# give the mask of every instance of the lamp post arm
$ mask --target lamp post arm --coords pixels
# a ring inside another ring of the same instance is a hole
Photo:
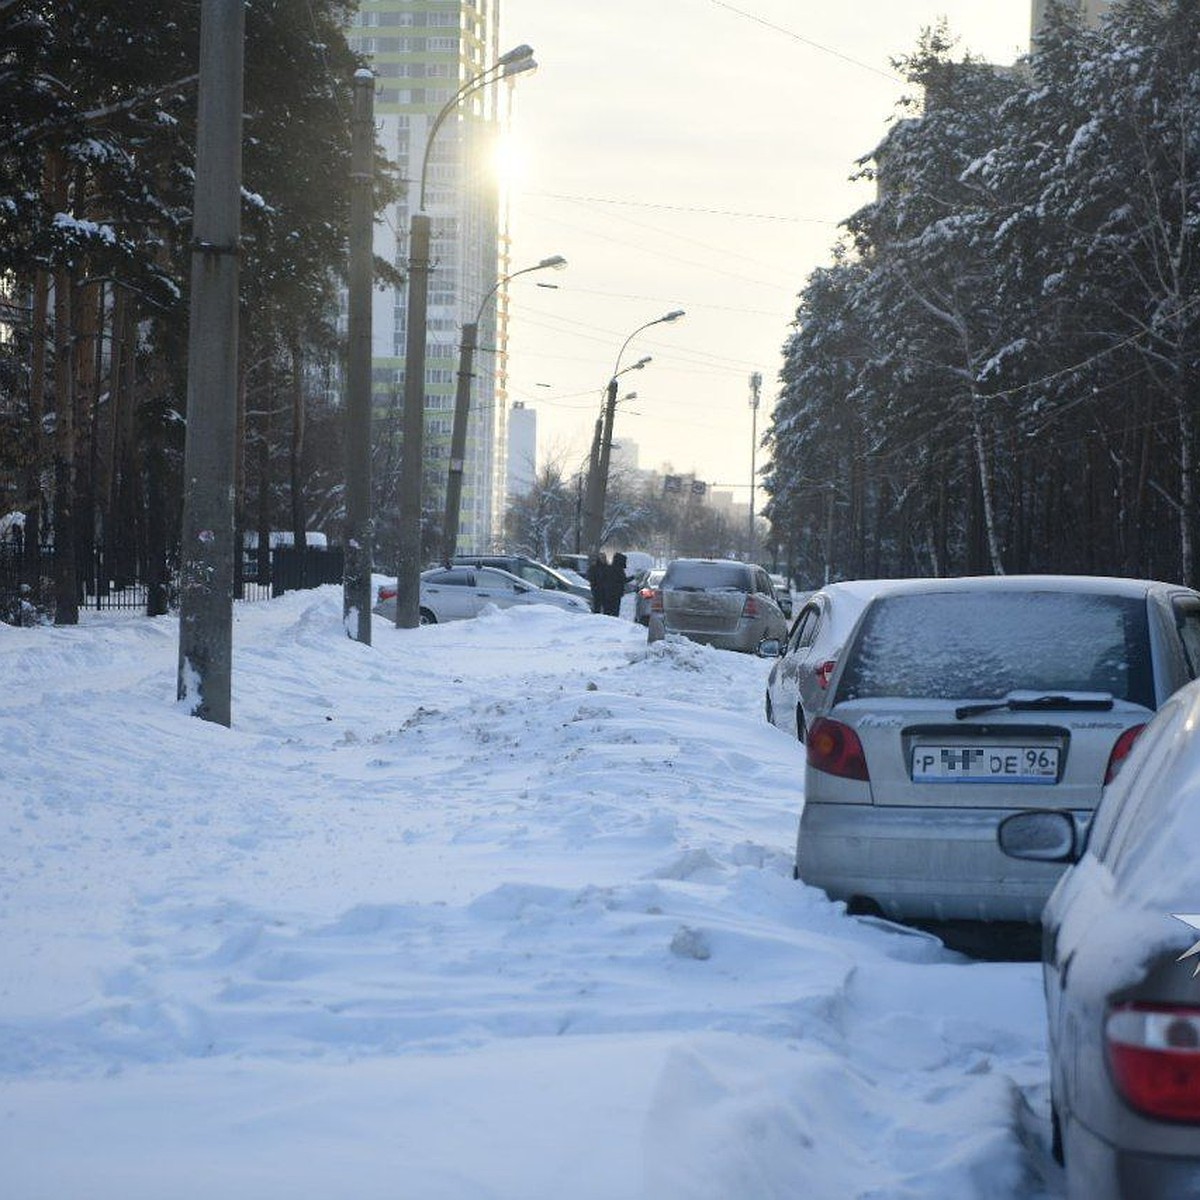
[[[429,159],[437,133],[448,116],[454,111],[466,96],[490,83],[488,76],[503,66],[497,62],[466,82],[450,100],[445,103],[436,116],[427,137],[422,160],[419,195],[419,211],[424,212],[426,203],[426,182]]]

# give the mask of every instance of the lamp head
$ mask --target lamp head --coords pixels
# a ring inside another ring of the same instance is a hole
[[[497,61],[498,65],[507,66],[518,61],[532,58],[534,51],[528,44],[521,44],[502,55]]]
[[[536,70],[538,65],[534,59],[530,58],[526,58],[512,63],[503,64],[502,77],[506,79],[520,73]]]
[[[540,261],[537,265],[537,269],[553,269],[560,270],[565,268],[567,264],[567,260],[561,255],[554,255]]]
[[[641,369],[653,360],[651,356],[645,356],[632,365],[631,369]]]
[[[659,321],[666,323],[673,322],[685,315],[685,310],[673,310],[662,317]]]

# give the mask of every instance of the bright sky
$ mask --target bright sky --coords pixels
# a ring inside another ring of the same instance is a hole
[[[621,360],[622,367],[651,354],[652,364],[623,378],[621,394],[637,391],[618,411],[614,437],[637,442],[641,467],[672,466],[748,497],[752,435],[748,376],[758,370],[764,377],[758,432],[767,422],[797,296],[809,271],[828,262],[840,221],[871,197],[868,185],[847,182],[857,160],[881,140],[905,87],[890,69],[890,59],[914,49],[921,30],[945,16],[964,49],[1007,64],[1028,47],[1029,0],[853,0],[840,4],[803,0],[502,0],[502,49],[524,42],[534,47],[540,70],[515,84],[513,270],[558,253],[569,259],[567,270],[529,275],[512,285],[510,397],[537,408],[540,462],[556,457],[571,471],[586,458],[601,397],[623,341],[639,326],[679,307],[687,317],[637,335]]]

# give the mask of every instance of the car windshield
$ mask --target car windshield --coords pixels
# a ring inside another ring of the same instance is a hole
[[[923,593],[879,598],[868,609],[838,687],[837,700],[887,696],[938,699],[1000,698],[1013,691],[1100,692],[1153,709],[1154,695],[1146,606],[1143,600],[1123,596],[1045,591]]]
[[[664,588],[711,590],[729,589],[743,591],[748,591],[748,575],[746,569],[736,564],[693,562],[679,562],[670,566],[663,581]]]

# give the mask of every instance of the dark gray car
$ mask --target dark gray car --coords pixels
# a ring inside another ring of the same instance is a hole
[[[1200,1195],[1200,981],[1197,977],[1200,899],[1200,685],[1194,682],[1169,699],[1146,730],[1099,805],[1085,841],[1073,815],[1055,810],[1027,811],[1008,817],[999,830],[1000,847],[1019,861],[1073,863],[1053,891],[1043,913],[1043,971],[1047,1005],[1054,1147],[1065,1166],[1070,1200],[1179,1200]]]
[[[676,559],[669,564],[660,585],[660,596],[651,614],[648,629],[648,641],[656,641],[669,634],[679,634],[692,640],[717,647],[753,653],[764,638],[782,638],[786,636],[787,622],[780,609],[768,574],[762,567],[733,560],[705,559]]]

